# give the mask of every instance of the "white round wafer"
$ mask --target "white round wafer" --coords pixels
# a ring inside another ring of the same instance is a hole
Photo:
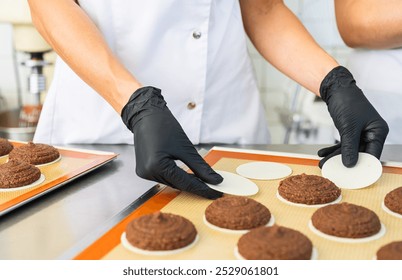
[[[344,189],[358,189],[367,187],[373,184],[381,177],[382,173],[382,166],[380,161],[375,157],[369,154],[365,153],[359,153],[359,158],[357,163],[354,167],[348,168],[344,166],[342,162],[341,155],[334,156],[326,161],[323,166],[321,172],[322,176],[330,180],[337,186]]]
[[[260,180],[274,180],[283,178],[288,176],[292,173],[292,169],[288,166],[284,164],[277,163],[271,162],[251,162],[249,163],[243,164],[237,167],[236,172],[240,175],[247,178],[251,179]]]
[[[224,178],[223,182],[221,184],[217,185],[208,184],[209,187],[220,192],[233,195],[244,196],[250,196],[255,195],[259,191],[258,187],[255,183],[248,179],[241,176],[240,175],[225,171],[214,170]]]

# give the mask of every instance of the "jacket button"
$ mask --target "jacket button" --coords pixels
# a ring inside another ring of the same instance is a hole
[[[194,109],[196,107],[196,103],[194,102],[190,102],[187,104],[187,108],[190,110]]]
[[[202,33],[199,31],[194,31],[192,35],[194,39],[198,39],[201,38]]]

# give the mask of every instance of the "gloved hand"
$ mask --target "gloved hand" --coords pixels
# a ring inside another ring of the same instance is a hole
[[[123,109],[121,114],[124,124],[134,133],[134,139],[136,158],[136,174],[142,178],[165,184],[180,190],[190,192],[211,199],[215,199],[223,195],[222,193],[209,188],[204,182],[212,184],[220,184],[224,179],[212,169],[197,152],[180,125],[168,108],[161,93],[161,90],[153,87],[143,87],[134,92]],[[182,160],[195,174],[189,174],[177,166],[174,160]]]
[[[380,158],[385,140],[389,131],[388,125],[371,104],[364,95],[362,91],[358,88],[352,75],[345,67],[339,66],[329,72],[322,82],[320,88],[321,98],[326,102],[329,112],[340,135],[341,139],[340,143],[331,147],[325,148],[318,151],[318,155],[324,158],[320,161],[319,166],[321,168],[325,161],[332,157],[341,153],[343,164],[347,167],[351,167],[355,166],[358,160],[358,152],[366,152],[378,158]]]

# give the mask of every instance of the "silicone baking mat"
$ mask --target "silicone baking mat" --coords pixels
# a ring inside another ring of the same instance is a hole
[[[122,259],[126,260],[153,259],[177,259],[181,260],[190,259],[235,259],[234,249],[241,235],[225,233],[216,231],[204,224],[203,219],[204,211],[211,201],[186,193],[181,193],[169,187],[166,187],[127,216],[74,258],[77,259]],[[253,180],[259,186],[259,192],[251,197],[268,207],[275,218],[276,224],[299,230],[309,237],[318,252],[318,259],[373,259],[378,248],[387,243],[396,240],[402,240],[402,220],[385,212],[381,206],[384,196],[390,191],[402,185],[402,168],[395,162],[392,167],[388,162],[383,168],[383,173],[379,181],[369,187],[358,190],[342,190],[342,201],[362,205],[375,211],[386,228],[386,234],[380,239],[365,243],[342,243],[325,239],[316,235],[309,229],[308,224],[312,215],[317,208],[293,206],[280,201],[276,196],[277,190],[280,180],[265,181]],[[199,234],[199,241],[191,248],[178,254],[163,256],[148,256],[134,253],[124,248],[120,242],[120,237],[129,221],[135,218],[158,210],[184,216],[193,222]],[[304,173],[308,174],[321,175],[318,165],[318,158],[311,156],[271,152],[231,149],[215,147],[205,157],[206,161],[217,170],[223,170],[235,173],[237,166],[252,161],[267,161],[284,163],[291,167],[293,171],[292,175]]]
[[[44,182],[31,188],[11,191],[12,190],[2,191],[0,188],[0,216],[14,209],[51,191],[56,189],[77,178],[101,166],[117,157],[117,154],[113,153],[97,151],[64,148],[56,147],[59,151],[61,155],[61,159],[54,163],[48,165],[38,166],[45,178]],[[24,142],[10,141],[14,147],[24,144]],[[9,157],[5,156],[0,158],[0,164],[6,163]]]

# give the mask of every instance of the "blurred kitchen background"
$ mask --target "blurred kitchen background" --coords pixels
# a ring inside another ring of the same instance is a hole
[[[30,22],[29,11],[26,0],[0,0],[0,137],[5,137],[17,140],[30,140],[34,132],[37,114],[44,99],[52,77],[55,55],[47,45],[36,32]],[[324,103],[313,94],[302,88],[268,64],[250,44],[250,52],[255,69],[270,128],[272,144],[325,144],[334,142],[334,128]],[[350,49],[342,42],[336,26],[333,1],[311,0],[285,0],[286,4],[296,14],[318,43],[341,64],[345,64]]]

